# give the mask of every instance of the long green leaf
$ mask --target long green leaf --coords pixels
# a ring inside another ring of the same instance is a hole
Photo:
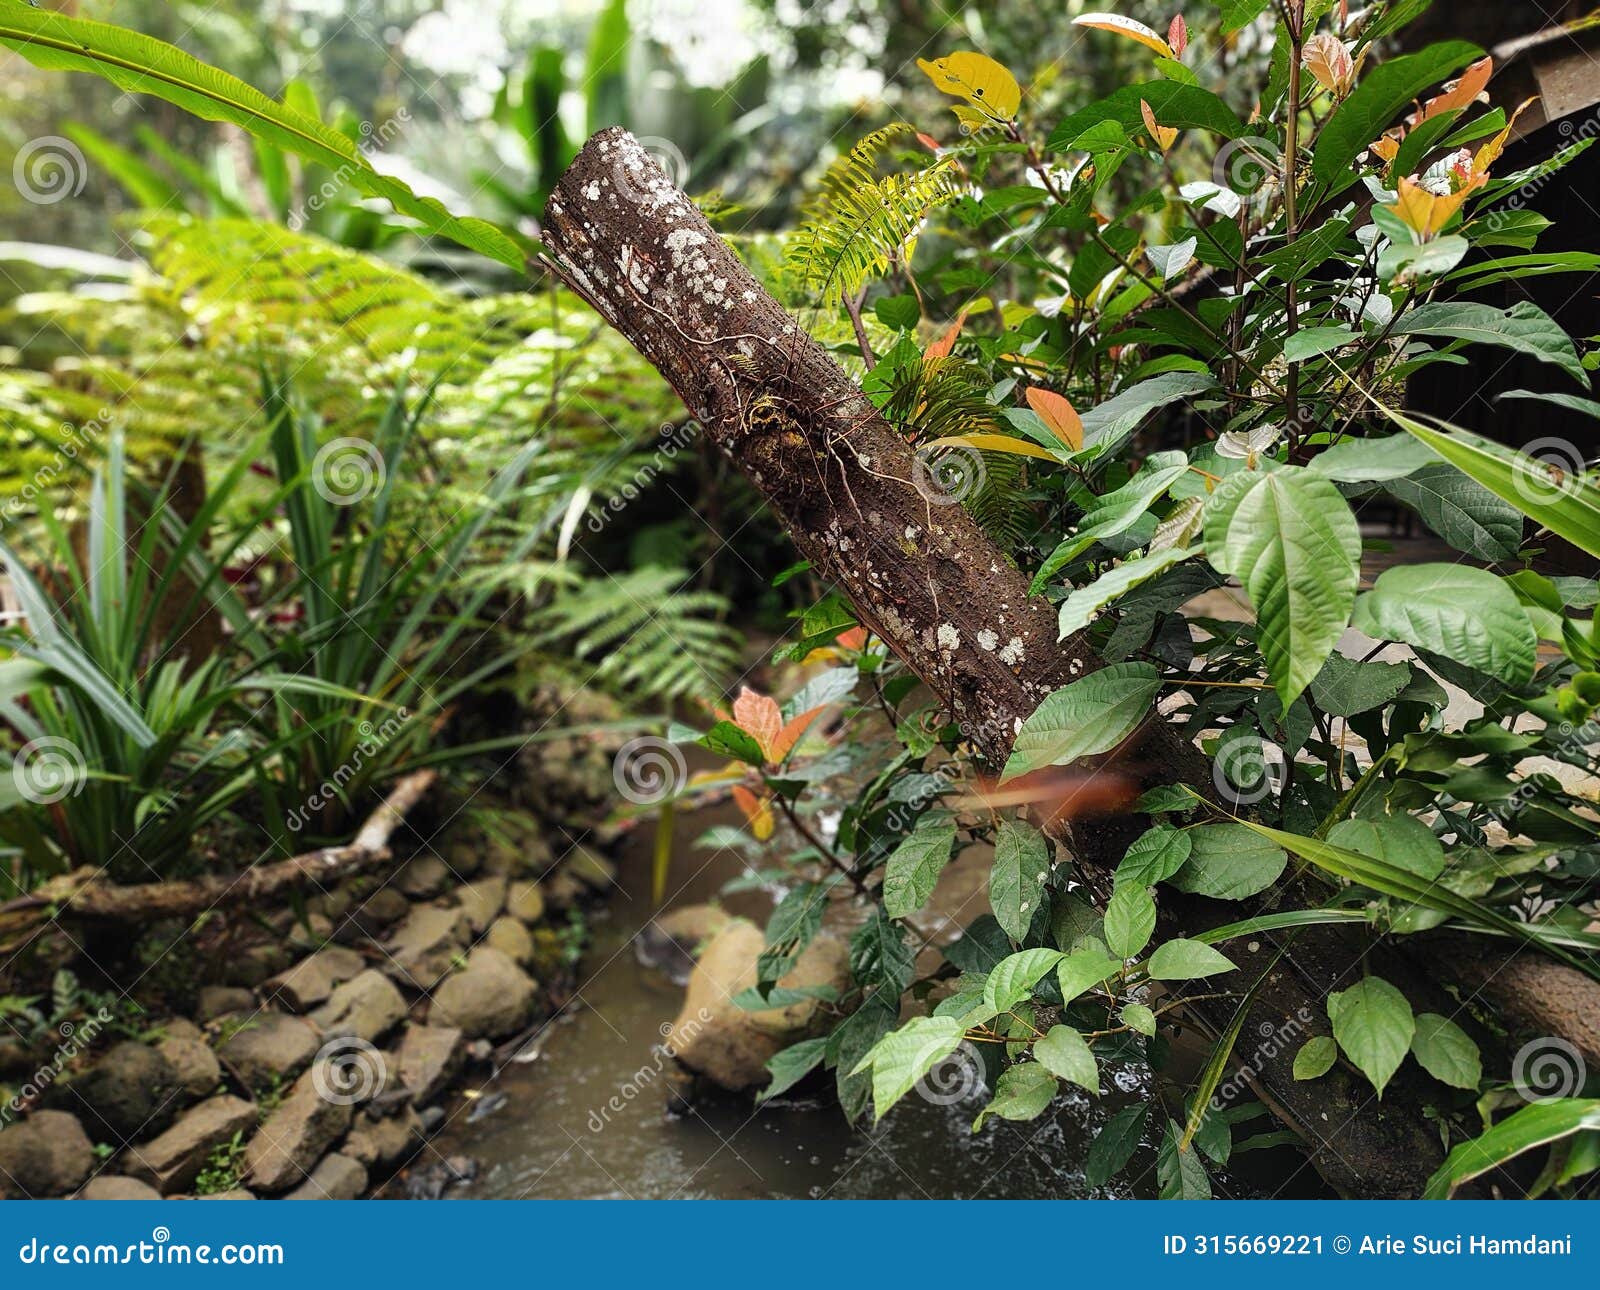
[[[1562,1099],[1527,1106],[1503,1120],[1478,1138],[1458,1145],[1451,1150],[1443,1164],[1427,1181],[1422,1199],[1448,1199],[1460,1185],[1536,1147],[1588,1130],[1600,1130],[1600,1099]]]
[[[241,80],[201,62],[176,47],[118,26],[78,19],[36,8],[22,0],[0,0],[0,41],[40,68],[94,73],[129,92],[155,95],[205,119],[232,123],[261,139],[332,170],[363,192],[389,201],[396,211],[417,220],[427,232],[444,237],[519,271],[525,268],[525,256],[513,238],[487,221],[453,215],[436,199],[420,197],[400,180],[378,172],[347,136],[272,99]]]

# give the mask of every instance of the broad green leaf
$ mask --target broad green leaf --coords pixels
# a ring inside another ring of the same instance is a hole
[[[1097,1096],[1100,1092],[1097,1063],[1089,1046],[1078,1031],[1066,1025],[1055,1025],[1034,1045],[1033,1054],[1037,1062],[1054,1076],[1078,1085]]]
[[[204,119],[230,123],[271,144],[331,170],[367,194],[388,201],[398,213],[416,219],[426,232],[447,238],[521,272],[525,266],[525,255],[512,238],[486,221],[453,215],[436,199],[419,197],[403,181],[378,171],[349,137],[272,99],[237,78],[201,62],[172,45],[117,26],[64,16],[15,0],[0,0],[0,42],[40,68],[95,73],[127,92],[154,95]]]
[[[1293,1078],[1298,1081],[1312,1080],[1320,1077],[1333,1067],[1337,1058],[1337,1044],[1331,1036],[1314,1036],[1299,1049],[1293,1061],[1292,1072]]]
[[[1347,1058],[1368,1077],[1379,1097],[1410,1049],[1415,1029],[1415,1021],[1411,1006],[1402,993],[1382,978],[1368,977],[1346,990],[1329,994],[1327,1004],[1335,1039]]]
[[[1115,888],[1106,908],[1104,924],[1106,943],[1113,956],[1126,960],[1136,957],[1148,942],[1154,930],[1156,919],[1156,906],[1146,887],[1124,882]]]
[[[1283,357],[1286,362],[1304,362],[1333,350],[1356,342],[1360,338],[1350,328],[1342,325],[1330,325],[1305,329],[1288,338],[1283,346]]]
[[[1600,401],[1565,393],[1536,391],[1519,389],[1505,392],[1497,396],[1499,400],[1512,399],[1530,399],[1544,401],[1591,417],[1600,418]]]
[[[1404,663],[1389,663],[1353,660],[1336,653],[1331,655],[1310,686],[1310,693],[1317,706],[1331,715],[1349,717],[1387,704],[1405,689],[1412,677],[1411,667]]]
[[[979,1131],[985,1119],[991,1116],[1017,1121],[1027,1121],[1037,1118],[1047,1107],[1056,1094],[1058,1085],[1055,1077],[1037,1062],[1025,1062],[1008,1067],[998,1078],[994,1098],[977,1116],[972,1126],[973,1132]]]
[[[989,887],[991,909],[1000,925],[1013,940],[1022,940],[1038,907],[1050,866],[1049,846],[1040,831],[1024,821],[1006,817],[1001,821],[996,837]]]
[[[1187,460],[1181,452],[1153,453],[1143,468],[1121,487],[1097,499],[1083,517],[1075,533],[1061,542],[1042,564],[1032,581],[1031,590],[1036,595],[1054,574],[1094,544],[1124,532],[1139,520],[1163,492],[1187,472]]]
[[[1051,693],[1024,722],[1002,775],[1002,782],[1050,765],[1063,765],[1110,750],[1130,734],[1147,715],[1159,689],[1159,673],[1148,663],[1119,663],[1098,670]]]
[[[1578,357],[1572,338],[1556,321],[1531,301],[1520,301],[1505,311],[1486,304],[1462,301],[1443,301],[1422,305],[1401,316],[1390,328],[1393,335],[1429,335],[1507,348],[1557,366],[1588,388],[1589,380]]]
[[[1153,886],[1168,879],[1180,870],[1191,854],[1192,842],[1189,832],[1163,824],[1151,827],[1130,846],[1114,875],[1114,885]]]
[[[1090,1188],[1102,1187],[1124,1168],[1139,1146],[1149,1108],[1147,1104],[1140,1103],[1123,1108],[1108,1120],[1092,1143],[1085,1159],[1085,1181]]]
[[[943,869],[950,859],[956,836],[956,825],[951,817],[934,818],[924,817],[909,836],[902,840],[888,859],[883,884],[883,907],[892,918],[904,918],[916,913],[926,904]]]
[[[1442,844],[1424,824],[1410,816],[1399,815],[1376,819],[1358,818],[1339,821],[1328,833],[1328,842],[1389,863],[1425,879],[1434,879],[1443,871],[1445,862]]]
[[[1284,851],[1237,823],[1220,823],[1195,827],[1187,831],[1191,846],[1189,860],[1167,881],[1180,890],[1217,899],[1240,900],[1266,889],[1281,875],[1288,861]]]
[[[1123,1006],[1119,1011],[1120,1020],[1138,1033],[1148,1037],[1152,1037],[1156,1034],[1157,1022],[1156,1014],[1146,1004],[1130,1003]]]
[[[701,746],[719,756],[729,757],[759,768],[765,764],[765,756],[757,740],[731,721],[721,719],[695,741]]]
[[[1500,1122],[1476,1139],[1459,1144],[1451,1150],[1442,1166],[1430,1177],[1423,1192],[1423,1199],[1446,1199],[1462,1184],[1534,1148],[1583,1132],[1600,1130],[1600,1099],[1569,1098],[1526,1106]]]
[[[1186,980],[1211,976],[1235,970],[1235,965],[1218,951],[1200,941],[1180,938],[1162,943],[1150,956],[1147,967],[1149,977],[1158,980]]]
[[[1209,1178],[1197,1152],[1181,1146],[1181,1127],[1170,1120],[1158,1154],[1157,1174],[1160,1185],[1160,1198],[1164,1200],[1210,1200],[1212,1193]]]
[[[802,1041],[778,1052],[765,1064],[773,1079],[757,1096],[757,1102],[763,1101],[787,1091],[819,1065],[823,1060],[829,1039],[825,1036]]]
[[[1458,430],[1447,434],[1379,404],[1385,415],[1448,461],[1541,526],[1573,543],[1590,555],[1600,556],[1600,489],[1592,479],[1556,469],[1542,461],[1496,443]]]
[[[1475,1091],[1482,1079],[1481,1057],[1477,1044],[1454,1022],[1439,1014],[1424,1013],[1416,1016],[1411,1051],[1425,1070],[1435,1078],[1450,1086]]]
[[[1492,573],[1465,565],[1430,563],[1395,567],[1385,571],[1356,604],[1352,626],[1377,639],[1398,640],[1462,663],[1517,688],[1527,684],[1535,668],[1536,632],[1512,589]]]
[[[1063,640],[1088,625],[1106,605],[1179,563],[1197,554],[1196,548],[1170,547],[1154,553],[1125,561],[1100,576],[1091,583],[1073,590],[1062,602],[1059,613],[1059,638]]]
[[[1417,512],[1429,529],[1455,548],[1485,563],[1513,559],[1522,544],[1523,519],[1519,510],[1449,464],[1440,461],[1406,477],[1387,481],[1385,491]]]
[[[1066,958],[1060,951],[1041,947],[1021,951],[1005,958],[989,973],[984,990],[984,1004],[998,1014],[1008,1012],[1030,997],[1037,982]]]
[[[1221,10],[1220,20],[1223,34],[1230,35],[1255,21],[1266,9],[1271,0],[1215,0]]]
[[[1123,965],[1109,956],[1103,949],[1086,947],[1069,953],[1058,965],[1057,976],[1064,1002],[1070,1002],[1088,990],[1097,986],[1115,976],[1122,970]]]
[[[1425,444],[1407,434],[1399,433],[1390,436],[1346,439],[1318,453],[1307,469],[1339,482],[1378,482],[1405,477],[1441,460],[1438,454]]]
[[[1193,397],[1215,387],[1215,378],[1206,372],[1176,371],[1155,376],[1120,391],[1113,397],[1081,414],[1085,450],[1099,446],[1105,451],[1114,451],[1122,439],[1131,434],[1151,412],[1182,399]]]
[[[1432,45],[1420,52],[1383,61],[1367,73],[1319,131],[1312,155],[1312,175],[1319,185],[1332,185],[1335,191],[1356,178],[1351,168],[1358,155],[1385,131],[1396,115],[1424,90],[1450,76],[1481,54],[1477,47],[1459,40]]]
[[[1183,129],[1204,129],[1228,138],[1236,138],[1246,133],[1247,128],[1223,101],[1208,90],[1171,81],[1148,81],[1123,86],[1105,97],[1063,119],[1050,133],[1047,146],[1053,153],[1085,148],[1081,136],[1105,121],[1115,122],[1129,137],[1145,130],[1141,102],[1147,103],[1162,126]]]
[[[879,1040],[849,1073],[859,1075],[870,1068],[875,1119],[879,1119],[937,1064],[957,1049],[966,1030],[959,1020],[951,1017],[930,1016],[915,1018]]]
[[[1318,673],[1347,625],[1358,583],[1361,537],[1353,513],[1333,482],[1304,470],[1287,468],[1269,473],[1247,472],[1230,476],[1221,482],[1206,507],[1205,538],[1208,558],[1219,572],[1239,577],[1257,612],[1259,645],[1285,711]]]

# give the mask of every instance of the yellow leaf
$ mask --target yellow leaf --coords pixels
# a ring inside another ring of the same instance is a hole
[[[1158,124],[1153,111],[1148,103],[1141,99],[1140,104],[1143,121],[1152,138],[1163,153],[1169,150],[1179,134],[1176,127],[1164,127]]]
[[[954,446],[963,446],[986,451],[991,451],[1058,462],[1059,458],[1041,446],[1015,437],[994,433],[975,433],[966,435],[946,436],[918,445],[920,450]]]
[[[1020,105],[1021,92],[1015,79],[1005,67],[985,55],[970,51],[960,51],[935,60],[918,59],[918,65],[940,91],[965,100],[982,111],[990,120],[1007,121],[1015,116]]]
[[[1506,126],[1479,149],[1473,161],[1473,171],[1486,173],[1502,152],[1520,115],[1537,100],[1538,95],[1527,99],[1517,107]]]
[[[1487,174],[1473,174],[1457,192],[1441,196],[1429,192],[1408,178],[1400,178],[1397,187],[1397,201],[1384,208],[1391,210],[1423,241],[1431,239],[1447,224],[1469,196],[1487,183]]]
[[[1116,14],[1104,13],[1090,13],[1074,19],[1074,24],[1115,33],[1137,41],[1164,57],[1175,58],[1176,54],[1169,44],[1152,29],[1142,23]]]
[[[1023,392],[1030,407],[1053,434],[1075,452],[1083,447],[1083,430],[1081,418],[1070,402],[1063,396],[1039,387],[1029,387]]]
[[[963,103],[955,105],[951,109],[961,124],[963,134],[976,134],[984,130],[999,127],[1000,123],[988,116],[983,110]]]
[[[1392,163],[1398,153],[1400,145],[1400,139],[1387,135],[1373,142],[1369,149],[1386,163]]]
[[[769,839],[774,831],[775,822],[768,801],[763,798],[759,798],[749,789],[741,784],[732,788],[732,797],[743,813],[756,839],[762,841]]]

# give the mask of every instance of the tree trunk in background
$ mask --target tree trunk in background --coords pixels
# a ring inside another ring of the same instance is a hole
[[[1081,634],[1057,643],[1056,617],[963,509],[931,483],[904,437],[883,420],[851,380],[760,285],[687,198],[627,132],[613,128],[593,136],[558,184],[546,209],[545,240],[561,274],[664,375],[716,444],[743,470],[787,525],[794,543],[819,573],[848,593],[859,615],[950,708],[977,751],[991,766],[1002,766],[1017,729],[1046,694],[1101,665]],[[1376,967],[1423,1006],[1456,1012],[1450,1001],[1384,948],[1317,927],[1280,941],[1262,936],[1255,950],[1238,941],[1229,947],[1248,982],[1267,974],[1234,1052],[1263,1100],[1308,1142],[1316,1168],[1338,1191],[1371,1195],[1413,1195],[1443,1156],[1437,1134],[1420,1112],[1435,1089],[1408,1063],[1378,1104],[1364,1080],[1340,1065],[1317,1083],[1296,1082],[1289,1073],[1294,1053],[1309,1034],[1326,1030],[1325,995]],[[1209,762],[1156,716],[1110,772],[1148,784],[1184,781],[1209,792]],[[1127,816],[1055,829],[1092,881],[1109,873],[1147,822]],[[1240,917],[1240,908],[1164,890],[1160,899],[1165,934],[1177,935]],[[1201,1020],[1219,1031],[1231,1017],[1233,1005],[1195,1004]]]

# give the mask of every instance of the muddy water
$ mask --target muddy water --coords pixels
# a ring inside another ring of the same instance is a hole
[[[432,1145],[441,1155],[470,1155],[480,1166],[475,1180],[447,1193],[454,1198],[1049,1198],[1150,1195],[1155,1191],[1154,1151],[1142,1149],[1132,1182],[1091,1193],[1082,1176],[1085,1151],[1103,1122],[1140,1090],[1143,1068],[1124,1069],[1100,1100],[1077,1093],[1057,1099],[1048,1117],[1026,1124],[990,1120],[978,1135],[969,1126],[989,1093],[959,1072],[927,1097],[911,1094],[877,1127],[850,1128],[836,1104],[818,1099],[779,1099],[759,1110],[742,1101],[700,1106],[686,1115],[667,1114],[659,1042],[682,1001],[682,990],[660,968],[641,962],[641,932],[651,920],[648,829],[624,849],[617,895],[594,919],[594,941],[583,963],[580,992],[525,1053],[533,1059],[509,1064],[476,1100],[479,1118],[460,1111]],[[741,861],[729,851],[708,862],[689,842],[716,820],[703,812],[681,821],[668,907],[717,898],[726,882],[741,877]],[[730,911],[763,920],[776,893],[758,889],[722,897]],[[961,903],[978,878],[955,867],[935,903]],[[1218,1183],[1219,1194],[1261,1194],[1232,1178]]]

